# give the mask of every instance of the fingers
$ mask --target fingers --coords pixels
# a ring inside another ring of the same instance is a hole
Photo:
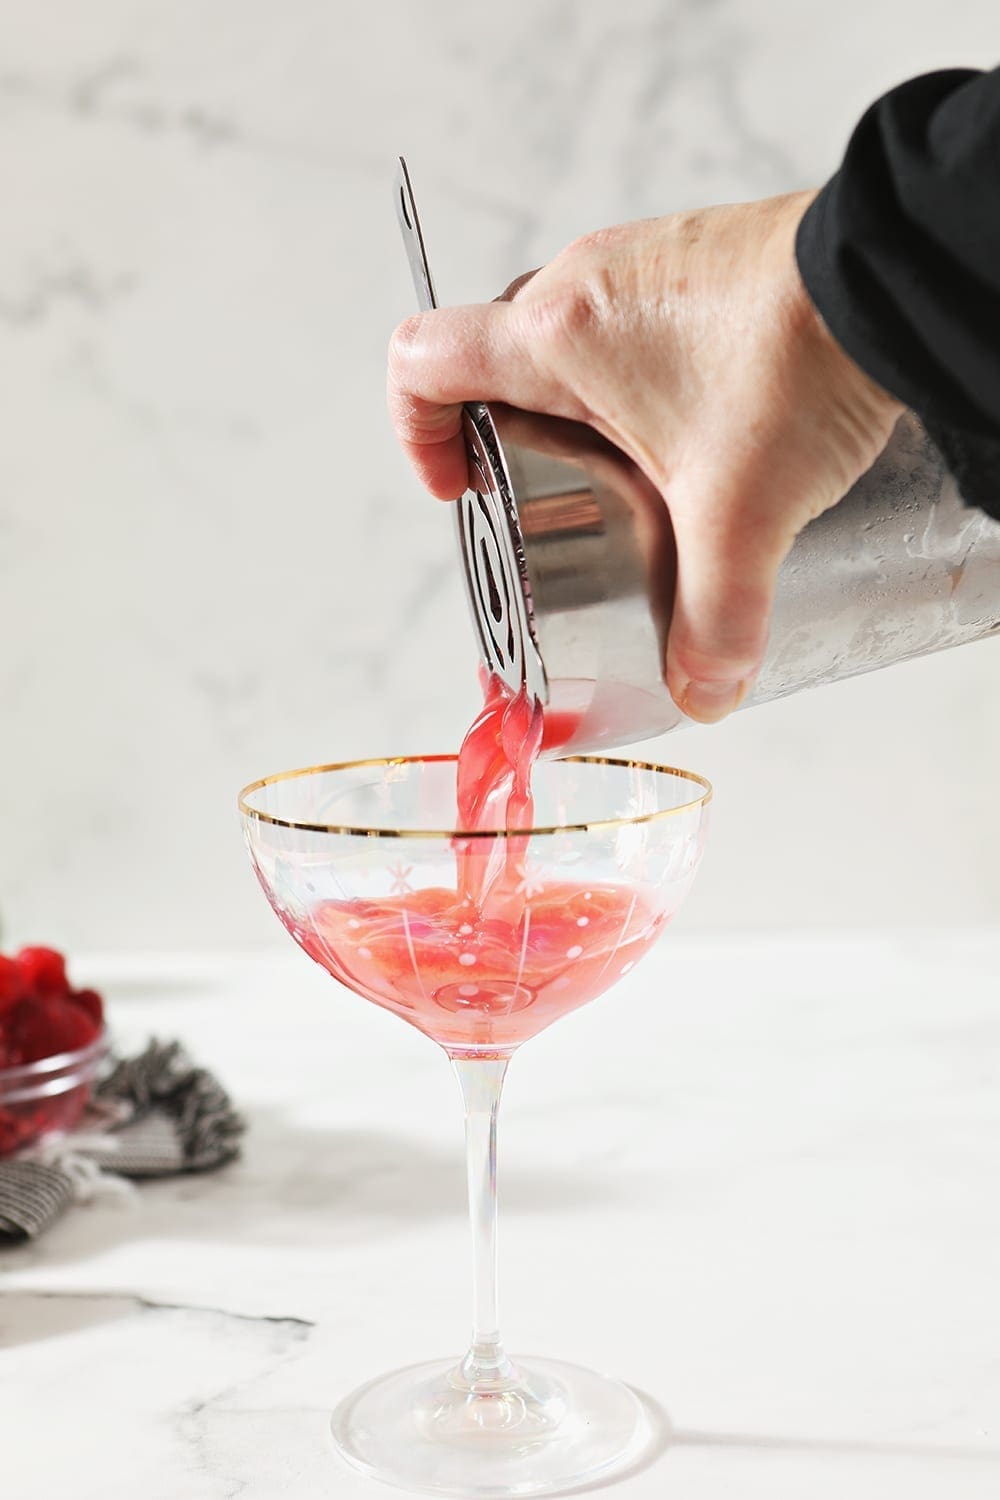
[[[678,555],[676,591],[667,652],[667,683],[674,701],[689,717],[704,723],[716,722],[738,707],[746,696],[764,656],[778,572],[794,536],[786,522],[771,519],[766,510],[745,502],[727,505],[713,495],[703,495],[700,502],[671,508]]]
[[[502,301],[509,302],[513,301],[518,294],[538,273],[541,268],[535,268],[516,277],[494,301],[500,302]]]
[[[461,404],[472,400],[498,401],[533,410],[551,410],[552,382],[541,373],[532,356],[529,320],[516,304],[502,300],[484,305],[441,309],[408,319],[396,330],[389,347],[388,401],[391,418],[401,443],[425,486],[438,498],[453,499],[467,488],[467,467],[462,430]]]
[[[404,451],[422,484],[438,499],[455,500],[469,487],[468,457],[462,430],[462,407],[460,403],[442,404],[427,400],[409,391],[399,383],[394,387],[391,362],[388,398],[391,418]]]

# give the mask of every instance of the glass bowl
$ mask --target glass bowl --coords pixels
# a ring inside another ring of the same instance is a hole
[[[90,1097],[93,1082],[108,1052],[109,1039],[106,1025],[86,1047],[0,1070],[0,1158],[8,1156],[47,1134],[72,1130],[78,1123]]]

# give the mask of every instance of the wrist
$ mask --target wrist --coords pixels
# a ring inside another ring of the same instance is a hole
[[[796,244],[800,223],[818,195],[815,190],[789,195],[782,247],[794,322],[794,336],[800,351],[800,363],[806,382],[804,388],[821,400],[833,429],[838,432],[863,468],[875,461],[905,405],[886,390],[854,360],[833,334],[812,299],[797,262]]]
[[[797,243],[802,221],[819,195],[819,190],[813,189],[788,196],[790,234],[787,245],[789,279],[794,289],[793,294],[798,304],[800,321],[806,336],[816,346],[817,356],[833,384],[847,391],[869,412],[873,420],[892,425],[905,408],[904,404],[884,388],[857,363],[834,335],[814,302],[801,271],[798,260]]]

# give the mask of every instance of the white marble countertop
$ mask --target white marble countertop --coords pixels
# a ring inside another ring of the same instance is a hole
[[[653,1396],[669,1414],[673,1440],[652,1467],[611,1489],[626,1500],[885,1498],[975,1500],[1000,1493],[1000,931],[869,938],[668,939],[619,990],[528,1046],[510,1072],[503,1133],[502,1248],[505,1325],[510,1347],[574,1359],[616,1373]],[[415,1032],[343,993],[292,950],[251,959],[94,960],[76,969],[104,983],[121,1043],[177,1034],[230,1085],[252,1120],[243,1161],[218,1175],[144,1185],[130,1204],[75,1208],[35,1246],[0,1253],[0,1451],[4,1493],[20,1500],[218,1500],[391,1494],[340,1467],[327,1439],[327,1412],[351,1387],[386,1369],[460,1349],[467,1329],[468,1286],[459,1100],[443,1058]]]

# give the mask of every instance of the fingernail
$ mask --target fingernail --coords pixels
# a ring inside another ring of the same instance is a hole
[[[681,695],[678,705],[686,715],[700,722],[712,723],[722,719],[740,705],[749,685],[749,680],[721,681],[690,681]]]

